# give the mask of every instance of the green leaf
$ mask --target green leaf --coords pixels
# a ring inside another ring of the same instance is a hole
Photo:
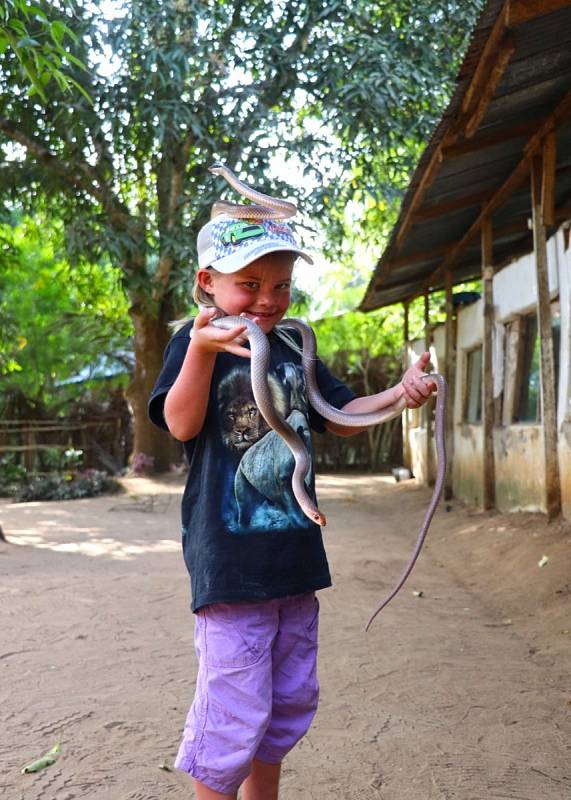
[[[63,41],[66,34],[69,30],[63,22],[56,20],[50,24],[50,33],[53,40],[55,44],[61,47]]]
[[[60,744],[56,744],[50,751],[40,758],[24,766],[21,771],[23,774],[30,773],[34,773],[40,771],[49,766],[53,765],[56,762],[61,752]]]

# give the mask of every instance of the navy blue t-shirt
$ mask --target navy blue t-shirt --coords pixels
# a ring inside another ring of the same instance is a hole
[[[182,527],[184,559],[191,577],[193,612],[210,603],[261,600],[308,592],[332,585],[320,529],[304,515],[290,489],[295,460],[285,442],[267,425],[256,406],[251,389],[249,360],[222,352],[216,358],[205,422],[199,435],[183,444],[190,469],[182,501]],[[282,415],[304,440],[311,454],[310,428],[320,432],[325,431],[324,420],[308,403],[300,355],[272,332],[269,336],[271,355],[269,382],[275,405]],[[163,412],[165,397],[179,374],[189,343],[190,322],[174,335],[166,348],[163,367],[149,400],[149,417],[156,425],[168,431]],[[356,395],[332,375],[319,360],[315,369],[320,392],[331,405],[341,408]],[[310,495],[314,495],[314,469],[306,480]]]

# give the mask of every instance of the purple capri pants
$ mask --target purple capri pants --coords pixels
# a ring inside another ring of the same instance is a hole
[[[249,774],[253,758],[271,764],[278,764],[308,730],[317,709],[319,689],[316,674],[318,618],[318,600],[312,593],[265,601],[208,605],[196,613],[195,642],[199,665],[195,697],[186,720],[184,733],[175,765],[215,791],[225,794],[233,794]]]

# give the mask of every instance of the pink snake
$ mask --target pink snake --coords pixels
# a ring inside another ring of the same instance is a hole
[[[260,412],[268,424],[285,442],[294,456],[295,465],[292,480],[293,493],[306,516],[316,524],[325,525],[326,520],[306,491],[305,481],[310,465],[310,457],[304,443],[297,433],[274,408],[267,378],[270,364],[270,347],[267,337],[255,323],[245,317],[228,316],[214,319],[211,324],[227,330],[246,325],[245,335],[249,340],[251,351],[251,376],[254,398]],[[315,410],[327,420],[347,427],[362,427],[385,422],[401,414],[406,409],[406,401],[404,397],[377,412],[360,414],[347,413],[328,404],[319,391],[315,375],[316,343],[312,329],[300,320],[288,319],[281,322],[280,327],[292,328],[301,335],[303,344],[302,362],[309,399]],[[435,413],[435,440],[438,458],[437,475],[431,499],[423,520],[412,554],[395,586],[381,602],[369,619],[365,631],[369,628],[376,617],[400,591],[410,574],[422,549],[428,530],[443,491],[446,473],[445,425],[447,386],[444,377],[436,372],[421,378],[437,383],[437,397]],[[238,191],[259,205],[240,205],[219,201],[213,205],[212,216],[223,213],[238,218],[288,218],[297,212],[294,205],[253,190],[244,183],[226,166],[216,163],[210,169],[214,174],[221,175]]]

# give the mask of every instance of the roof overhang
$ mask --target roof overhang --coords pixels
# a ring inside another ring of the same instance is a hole
[[[489,0],[480,18],[459,74],[456,91],[420,160],[404,198],[399,218],[359,308],[366,311],[399,302],[408,302],[426,292],[443,288],[449,279],[455,284],[481,276],[480,232],[484,221],[491,220],[493,231],[493,260],[498,267],[532,250],[530,169],[533,158],[543,158],[544,191],[549,197],[544,220],[549,232],[571,217],[571,0]]]

